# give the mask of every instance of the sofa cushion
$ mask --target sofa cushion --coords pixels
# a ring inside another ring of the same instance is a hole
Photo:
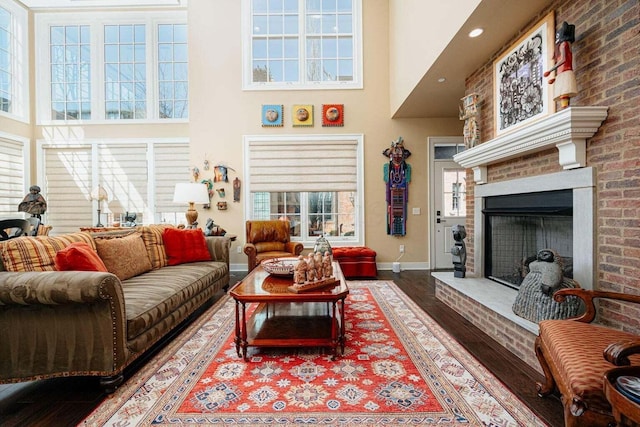
[[[96,248],[93,240],[89,233],[81,232],[77,232],[54,237],[49,236],[21,237],[9,240],[3,245],[2,256],[4,267],[6,271],[14,272],[33,271],[55,271],[55,257],[57,252],[63,249],[72,243],[81,241],[86,242],[92,249]]]
[[[150,225],[148,226],[142,226],[137,228],[141,233],[153,269],[157,269],[168,265],[168,260],[163,239],[163,231],[168,228],[174,228],[174,225]]]
[[[177,265],[185,263],[211,260],[211,255],[207,247],[206,241],[202,230],[198,229],[185,229],[185,230],[169,228],[163,231],[163,238],[168,261],[168,265]]]
[[[55,266],[57,271],[99,271],[106,272],[108,271],[105,265],[98,255],[95,249],[91,248],[86,242],[74,242],[65,248],[57,252],[55,259]]]
[[[152,267],[143,241],[140,232],[135,232],[122,237],[108,238],[96,238],[95,243],[98,254],[104,263],[108,271],[116,275],[122,281],[146,272],[150,271]]]
[[[228,273],[227,263],[215,261],[207,261],[166,267],[133,277],[123,282],[122,286],[125,302],[125,310],[127,318],[127,337],[130,341],[151,329],[165,318],[172,315],[178,308],[192,300],[194,296],[203,292],[214,283],[226,277]]]

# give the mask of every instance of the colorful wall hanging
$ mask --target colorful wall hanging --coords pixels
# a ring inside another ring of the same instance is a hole
[[[411,179],[411,166],[405,161],[412,153],[405,148],[401,135],[396,141],[392,141],[391,146],[384,150],[382,154],[389,158],[389,162],[384,164],[383,170],[386,187],[387,219],[387,235],[406,235],[406,229],[407,208],[408,196],[408,185]]]
[[[267,104],[262,106],[262,115],[261,113],[263,127],[283,127],[283,106],[281,105]]]
[[[322,108],[322,126],[326,127],[331,126],[344,126],[344,104],[324,104]]]
[[[308,127],[313,126],[314,122],[313,113],[313,105],[293,105],[292,110],[292,123],[294,127]]]

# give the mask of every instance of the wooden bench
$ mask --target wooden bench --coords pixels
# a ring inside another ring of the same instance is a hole
[[[559,290],[554,295],[555,301],[564,302],[566,297],[573,295],[583,300],[586,307],[585,313],[578,317],[562,320],[544,320],[539,323],[539,333],[535,343],[535,352],[544,372],[546,382],[535,384],[540,397],[546,396],[557,390],[560,394],[564,409],[565,426],[606,426],[614,421],[611,406],[604,395],[604,383],[605,373],[617,366],[632,365],[640,365],[640,344],[640,336],[630,332],[617,330],[595,323],[597,310],[595,303],[597,299],[607,299],[630,302],[640,304],[640,296],[604,291],[593,291],[577,288]]]
[[[377,278],[376,252],[370,248],[364,247],[335,247],[332,249],[333,255],[333,259],[339,263],[344,276],[347,278],[355,278],[359,277],[366,278]]]

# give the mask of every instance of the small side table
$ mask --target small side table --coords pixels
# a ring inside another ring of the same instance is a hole
[[[635,427],[640,426],[640,404],[634,402],[621,393],[616,387],[616,381],[618,377],[626,375],[640,377],[640,366],[628,366],[611,369],[605,373],[604,384],[604,392],[605,396],[611,405],[613,414],[618,426],[631,427]]]

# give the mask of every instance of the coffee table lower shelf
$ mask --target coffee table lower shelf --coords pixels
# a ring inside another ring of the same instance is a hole
[[[243,321],[247,308],[240,302],[237,306],[239,319],[235,342],[238,355],[247,360],[247,347],[269,348],[282,347],[294,348],[309,347],[320,347],[331,348],[334,360],[337,355],[337,349],[339,345],[343,354],[345,342],[341,323],[344,319],[337,312],[343,313],[343,300],[338,304],[325,302],[309,303],[260,303],[247,320]]]

